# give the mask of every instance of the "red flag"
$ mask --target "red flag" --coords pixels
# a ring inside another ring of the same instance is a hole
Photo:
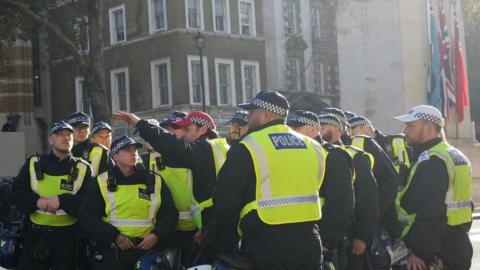
[[[456,15],[456,11],[454,11],[455,39],[454,45],[455,61],[456,70],[455,74],[456,80],[455,79],[456,85],[455,89],[456,95],[456,102],[457,122],[459,123],[464,120],[464,113],[465,109],[469,104],[469,90],[467,70],[466,70],[463,52],[461,44],[459,27],[458,20]]]

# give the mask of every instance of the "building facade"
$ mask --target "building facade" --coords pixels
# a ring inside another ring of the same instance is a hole
[[[104,6],[103,23],[105,88],[109,97],[109,104],[113,112],[120,110],[135,112],[145,117],[160,118],[171,110],[200,111],[202,107],[200,55],[194,39],[200,30],[206,38],[205,47],[202,52],[207,111],[221,123],[236,109],[236,105],[250,99],[261,89],[266,87],[264,32],[262,25],[262,1],[243,0],[110,0],[102,2]],[[55,110],[54,119],[66,118],[74,109],[92,113],[88,93],[83,84],[83,79],[74,62],[68,55],[57,53],[53,45],[50,49],[50,73],[52,97],[52,106]],[[89,17],[79,16],[71,26],[80,51],[89,54],[88,29],[85,25]],[[62,14],[67,5],[52,12]]]
[[[338,73],[338,63],[336,29],[336,17],[337,1],[319,0],[263,0],[263,25],[265,37],[267,72],[267,88],[285,91],[308,91],[318,94],[324,102],[334,106],[338,106],[340,99]]]

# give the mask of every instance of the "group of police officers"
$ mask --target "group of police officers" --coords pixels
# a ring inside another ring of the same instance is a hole
[[[438,109],[425,105],[417,106],[404,115],[395,118],[405,124],[404,135],[383,135],[367,118],[335,108],[323,108],[318,114],[308,111],[291,111],[287,99],[277,91],[261,91],[248,103],[239,105],[243,110],[235,113],[229,122],[229,136],[219,139],[213,118],[204,112],[174,112],[161,121],[142,119],[131,113],[117,112],[112,116],[137,129],[144,143],[137,142],[131,137],[123,136],[112,141],[112,128],[108,123],[98,122],[92,126],[88,116],[80,112],[72,114],[68,120],[52,123],[48,140],[51,147],[50,154],[32,156],[26,162],[13,183],[17,206],[28,218],[18,269],[143,269],[142,260],[152,252],[174,246],[180,251],[179,261],[186,267],[219,259],[225,264],[241,269],[312,269],[392,269],[424,270],[429,269],[465,270],[470,268],[472,248],[468,235],[472,219],[471,182],[471,164],[461,152],[447,143],[443,135],[444,119]],[[138,148],[147,148],[140,158]]]

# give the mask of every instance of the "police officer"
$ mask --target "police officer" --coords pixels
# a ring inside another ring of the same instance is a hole
[[[471,184],[471,165],[467,157],[461,152],[446,142],[441,135],[445,122],[439,110],[431,106],[425,105],[420,105],[413,108],[406,114],[395,118],[405,124],[404,131],[408,145],[413,146],[414,153],[413,166],[407,179],[402,185],[396,201],[400,220],[403,226],[402,238],[406,245],[412,252],[408,258],[408,269],[429,269],[436,255],[443,261],[444,269],[451,270],[463,270],[470,269],[472,254],[472,246],[469,239],[468,234],[472,219]]]
[[[379,216],[378,193],[376,182],[372,172],[373,162],[373,157],[369,154],[359,149],[352,146],[344,146],[353,159],[354,169],[354,174],[353,178],[355,199],[354,216],[353,222],[349,231],[349,237],[350,243],[347,248],[347,252],[348,260],[347,269],[370,269],[368,263],[368,251],[372,244],[375,232],[378,227]],[[321,125],[321,133],[323,137],[328,139],[332,144],[339,145],[341,134],[342,123],[338,118],[332,115],[323,115],[319,118]]]
[[[92,169],[92,176],[96,177],[98,175],[108,170],[109,167],[113,166],[113,163],[110,158],[109,153],[109,149],[111,145],[112,135],[112,129],[110,125],[105,122],[101,121],[94,124],[91,130],[91,144],[88,150],[88,161],[90,162]]]
[[[403,134],[388,135],[384,135],[380,130],[374,128],[374,127],[370,120],[362,116],[355,116],[355,120],[356,126],[352,132],[355,135],[365,135],[370,137],[376,141],[382,148],[391,160],[399,173],[401,164],[410,167],[410,149],[406,146],[405,138]]]
[[[111,153],[116,165],[96,178],[89,187],[80,211],[80,220],[82,228],[87,232],[90,237],[100,243],[99,250],[100,257],[92,264],[92,269],[133,269],[135,262],[146,252],[156,247],[163,247],[178,221],[178,212],[175,208],[170,192],[161,177],[146,170],[136,168],[138,157],[137,149],[143,145],[124,135],[112,142]]]
[[[142,155],[143,163],[149,170],[160,174],[164,179],[172,194],[173,200],[176,207],[179,212],[179,221],[171,238],[172,246],[178,246],[182,253],[181,259],[184,266],[187,266],[191,259],[194,245],[193,239],[196,231],[196,227],[193,221],[192,210],[191,206],[195,203],[192,199],[193,198],[192,187],[192,173],[190,169],[184,168],[176,168],[167,166],[165,159],[161,154],[152,149],[150,143],[144,143],[150,148],[148,152]],[[176,121],[183,119],[188,114],[181,112],[173,112],[158,124],[176,135],[177,139],[183,138],[183,129],[179,128],[173,128],[171,124]]]
[[[231,119],[226,123],[229,127],[229,132],[227,137],[227,141],[230,143],[234,141],[239,141],[248,131],[248,121],[247,117],[249,112],[240,110],[235,112]]]
[[[294,132],[284,124],[289,108],[288,100],[278,92],[260,91],[250,103],[238,105],[243,109],[248,110],[249,132],[238,144],[233,144],[228,153],[227,159],[219,174],[217,184],[213,194],[213,212],[215,220],[229,223],[239,221],[238,228],[242,236],[241,247],[243,253],[255,262],[255,269],[321,269],[321,241],[316,224],[321,216],[320,200],[318,192],[324,175],[325,151],[319,143],[307,137]],[[221,235],[220,231],[231,229],[224,227],[217,227],[206,232],[211,232],[207,241],[217,241]]]
[[[74,129],[73,139],[74,141],[73,143],[74,145],[71,151],[74,157],[80,157],[84,159],[84,160],[88,160],[88,154],[91,148],[91,144],[88,139],[90,134],[90,128],[91,122],[90,117],[86,114],[82,112],[75,112],[70,115],[67,120],[67,123],[71,125]]]
[[[346,115],[343,111],[338,108],[332,107],[328,107],[323,109],[319,112],[319,116],[322,115],[332,115],[336,117],[341,121],[342,125],[342,133],[341,140],[342,144],[346,145],[350,145],[351,144],[351,140],[349,132],[350,132],[350,127],[349,122]]]
[[[210,211],[209,209],[212,204],[211,195],[216,182],[217,174],[225,161],[226,153],[229,147],[225,139],[218,137],[215,124],[211,116],[203,112],[192,112],[182,119],[171,123],[173,128],[182,128],[184,133],[183,139],[178,139],[177,137],[161,127],[157,127],[145,120],[142,120],[135,115],[123,112],[118,112],[113,115],[117,119],[125,121],[130,125],[137,128],[140,132],[141,137],[152,145],[155,151],[159,152],[165,159],[165,165],[172,167],[178,167],[191,169],[193,181],[192,186],[195,204],[192,211],[193,218],[196,226],[200,229],[208,222]],[[233,234],[222,238],[225,242],[222,246],[234,247],[238,239]],[[224,225],[233,227],[237,224]]]
[[[312,112],[308,111],[299,110],[289,114],[287,125],[302,134],[318,141],[325,149],[328,153],[326,160],[326,168],[324,180],[319,192],[321,200],[322,210],[322,217],[318,223],[321,238],[324,249],[323,253],[326,260],[335,265],[337,269],[345,269],[346,263],[346,258],[345,249],[347,233],[352,221],[354,202],[352,182],[353,165],[352,159],[344,148],[331,144],[321,139],[320,134],[320,121],[318,116]]]
[[[14,193],[19,209],[30,218],[24,240],[24,249],[20,259],[18,269],[44,269],[63,270],[74,269],[74,263],[76,258],[75,249],[77,230],[76,226],[77,220],[77,214],[81,198],[84,194],[85,187],[91,176],[90,168],[87,162],[73,157],[71,153],[74,128],[61,120],[52,124],[50,130],[49,143],[52,149],[50,154],[30,157],[19,172],[14,184]]]
[[[365,125],[365,117],[358,116],[350,119],[349,124],[350,122],[352,139],[351,145],[356,147],[372,155],[374,159],[373,173],[377,182],[379,194],[380,228],[388,233],[392,241],[396,239],[400,236],[400,226],[395,208],[395,199],[397,192],[399,175],[392,162],[375,140],[368,136],[360,133],[359,127]]]

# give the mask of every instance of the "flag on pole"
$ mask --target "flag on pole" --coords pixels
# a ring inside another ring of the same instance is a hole
[[[443,111],[443,87],[440,74],[441,68],[441,60],[440,47],[439,43],[441,40],[437,22],[434,13],[433,4],[432,6],[431,0],[427,0],[428,20],[428,28],[429,36],[428,34],[431,56],[431,64],[430,68],[429,81],[428,98],[429,104],[437,108],[441,111]]]
[[[469,103],[469,92],[468,77],[464,59],[458,21],[456,10],[456,4],[453,9],[454,29],[455,40],[454,41],[455,68],[455,83],[456,103],[457,123],[463,122],[464,117],[464,112]]]
[[[443,84],[444,93],[443,94],[443,112],[444,115],[448,120],[449,116],[450,109],[456,105],[456,99],[454,86],[452,81],[451,68],[451,62],[450,58],[451,52],[451,40],[449,36],[445,10],[442,4],[441,9],[440,19],[441,35],[441,40],[440,51],[442,56],[441,71],[441,76]]]

